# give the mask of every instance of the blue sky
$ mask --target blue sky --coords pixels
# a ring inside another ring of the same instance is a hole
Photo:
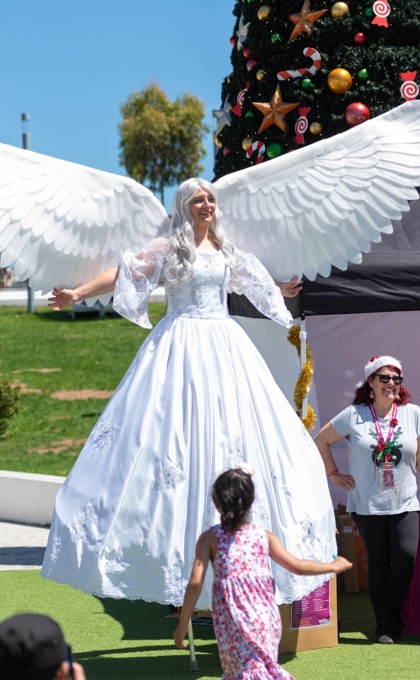
[[[14,0],[0,3],[1,36],[0,53],[0,142],[21,147],[22,139],[21,113],[28,112],[30,116],[31,149],[35,151],[118,174],[125,174],[119,163],[119,140],[117,126],[120,121],[120,107],[131,92],[140,90],[153,81],[157,81],[171,99],[185,92],[190,92],[200,97],[206,108],[206,121],[214,131],[212,111],[221,107],[221,82],[231,70],[229,41],[234,27],[233,0],[73,0],[67,3],[60,0]],[[203,176],[212,179],[213,143],[211,133],[206,139],[207,154]],[[172,192],[167,191],[166,204],[169,209]]]

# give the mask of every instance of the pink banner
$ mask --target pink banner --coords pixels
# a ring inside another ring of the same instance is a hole
[[[328,625],[331,623],[330,594],[330,584],[328,580],[323,585],[316,589],[306,597],[301,600],[292,603],[291,608],[291,628],[294,629]]]

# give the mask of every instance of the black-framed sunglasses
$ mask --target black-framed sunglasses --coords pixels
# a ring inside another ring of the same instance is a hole
[[[384,384],[388,384],[391,380],[393,381],[394,385],[401,385],[403,381],[403,377],[401,376],[390,376],[386,374],[377,374],[373,377],[378,377],[380,382]]]

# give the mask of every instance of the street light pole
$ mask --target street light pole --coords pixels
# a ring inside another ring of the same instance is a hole
[[[30,149],[30,138],[29,125],[30,117],[29,113],[21,113],[22,129],[22,149]],[[34,292],[30,286],[28,281],[27,283],[27,312],[31,313],[35,313]]]

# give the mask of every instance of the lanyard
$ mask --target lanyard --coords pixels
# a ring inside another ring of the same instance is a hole
[[[378,449],[377,458],[380,459],[384,451],[386,461],[387,460],[390,460],[388,446],[391,441],[397,421],[397,417],[398,405],[394,402],[386,442],[384,439],[380,423],[379,423],[377,415],[373,405],[371,403],[369,406],[374,422],[378,437]]]
[[[376,451],[376,459],[378,463],[382,460],[380,464],[381,467],[392,460],[390,453],[392,449],[391,441],[392,439],[395,427],[398,423],[397,417],[398,405],[394,402],[386,441],[385,441],[377,415],[373,405],[369,405],[374,422],[378,437],[378,445]],[[383,474],[388,476],[386,483],[384,478],[384,485],[387,487],[393,487],[396,495],[398,494],[395,484],[394,474],[393,470],[384,470]],[[374,465],[374,479],[376,479],[376,462]]]

